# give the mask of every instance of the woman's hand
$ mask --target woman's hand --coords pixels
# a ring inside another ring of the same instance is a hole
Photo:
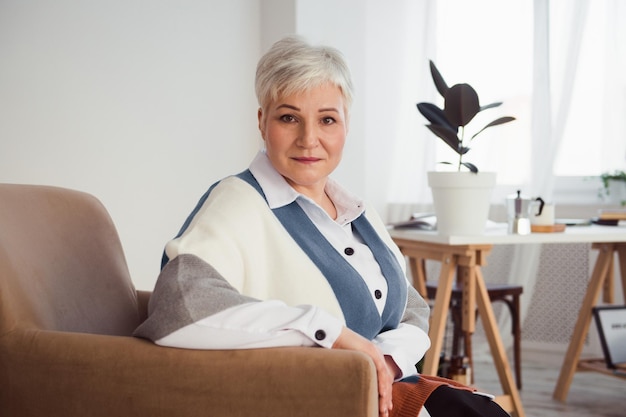
[[[364,353],[371,357],[376,367],[377,373],[379,400],[379,415],[382,417],[387,417],[393,407],[392,400],[392,386],[394,379],[394,373],[390,370],[390,366],[387,362],[387,358],[382,354],[375,344],[348,328],[344,327],[340,335],[335,342],[333,346],[334,349],[356,350]],[[389,359],[395,368],[395,363],[389,357]]]

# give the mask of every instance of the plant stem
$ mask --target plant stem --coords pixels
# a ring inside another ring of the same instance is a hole
[[[459,159],[458,170],[460,173],[461,169],[463,156],[462,150],[463,148],[464,136],[464,126],[461,126],[461,133],[459,147]]]

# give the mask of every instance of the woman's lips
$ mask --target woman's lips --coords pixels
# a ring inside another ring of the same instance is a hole
[[[293,159],[299,162],[306,163],[311,163],[316,162],[321,160],[321,158],[311,157],[294,157]]]

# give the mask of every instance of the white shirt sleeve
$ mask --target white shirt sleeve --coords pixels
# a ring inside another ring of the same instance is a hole
[[[323,310],[309,305],[291,307],[280,301],[271,300],[243,304],[232,307],[183,327],[156,341],[157,345],[182,348],[199,349],[244,349],[286,346],[321,346],[330,349],[341,333],[344,323]]]
[[[425,331],[413,325],[402,323],[397,328],[379,334],[374,340],[374,342],[384,355],[391,356],[395,363],[400,369],[402,373],[402,378],[417,374],[415,366],[421,359],[430,347],[430,339]]]

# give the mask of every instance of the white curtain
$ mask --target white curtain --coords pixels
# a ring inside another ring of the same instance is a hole
[[[425,91],[433,91],[427,59],[433,57],[436,49],[435,28],[435,0],[402,0],[391,2],[368,1],[368,22],[366,30],[367,42],[365,101],[366,127],[366,164],[370,168],[366,182],[368,198],[384,202],[405,203],[428,200],[430,191],[427,186],[425,172],[435,167],[435,142],[419,117],[416,103],[422,100]],[[393,207],[386,206],[379,208],[385,219],[405,218],[412,212],[404,206],[400,208],[401,213],[392,213]]]
[[[543,0],[534,0],[534,58],[533,81],[532,122],[532,146],[531,189],[536,191],[548,201],[553,200],[554,186],[554,175],[553,168],[556,156],[563,137],[571,102],[581,43],[589,0],[575,0],[555,2],[557,7],[551,8],[551,2]],[[526,291],[526,296],[521,298],[521,311],[522,323],[527,314],[536,280],[541,250],[541,244],[515,246],[511,267],[510,282],[522,285]],[[551,48],[553,37],[562,37],[569,40],[564,48]],[[551,13],[559,13],[562,26],[551,25]],[[500,321],[501,329],[508,328],[510,321],[508,315],[503,315]],[[507,345],[511,343],[511,335],[507,332],[501,332]]]
[[[532,114],[533,154],[531,186],[548,200],[552,200],[554,191],[554,177],[553,166],[562,141],[571,105],[578,65],[579,56],[589,5],[589,0],[550,1],[534,0],[534,25],[535,29],[534,46],[534,72]],[[550,15],[558,15],[560,25],[556,25]]]

